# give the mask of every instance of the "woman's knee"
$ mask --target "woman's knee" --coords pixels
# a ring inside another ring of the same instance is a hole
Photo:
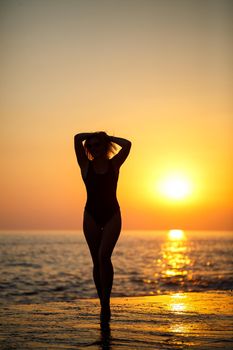
[[[111,254],[109,254],[109,252],[102,249],[99,250],[98,259],[98,263],[102,265],[103,264],[107,264],[111,263]]]

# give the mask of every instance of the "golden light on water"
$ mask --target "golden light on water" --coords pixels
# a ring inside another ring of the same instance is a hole
[[[186,309],[186,305],[184,301],[184,299],[187,297],[184,294],[180,293],[176,293],[171,296],[171,302],[169,306],[172,311],[179,312],[184,312]]]
[[[172,230],[168,231],[167,238],[165,242],[162,246],[162,258],[160,262],[162,277],[166,283],[172,284],[177,287],[177,291],[180,291],[188,280],[192,279],[192,274],[189,273],[189,268],[191,261],[189,255],[189,245],[185,234],[183,230],[177,229]],[[178,308],[181,306],[174,306],[174,308]]]

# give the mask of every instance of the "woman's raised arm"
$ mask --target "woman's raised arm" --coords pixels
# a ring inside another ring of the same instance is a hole
[[[75,151],[78,163],[81,168],[85,166],[88,160],[85,150],[83,146],[83,141],[84,141],[93,134],[91,133],[79,133],[74,136],[74,143]]]
[[[120,151],[115,155],[112,159],[115,165],[119,168],[124,162],[128,156],[131,148],[131,143],[129,140],[119,137],[109,136],[110,140],[114,143],[115,143],[121,147]]]

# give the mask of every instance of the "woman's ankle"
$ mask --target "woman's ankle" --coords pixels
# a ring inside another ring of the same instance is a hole
[[[110,308],[110,299],[108,298],[102,298],[101,301],[101,307],[104,308]]]

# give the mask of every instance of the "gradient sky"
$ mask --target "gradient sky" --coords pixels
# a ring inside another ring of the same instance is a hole
[[[131,153],[127,161],[122,167],[118,190],[124,229],[232,229],[232,199],[233,195],[232,180],[232,141],[230,135],[232,131],[232,1],[222,0],[97,0],[0,0],[1,66],[1,81],[0,85],[1,109],[0,152],[1,156],[0,209],[0,229],[79,229],[82,225],[82,214],[86,196],[73,148],[73,137],[76,132],[103,130],[110,134],[130,139],[133,144]],[[183,173],[193,183],[193,193],[185,201],[173,201],[161,197],[156,190],[158,181],[175,172]]]

